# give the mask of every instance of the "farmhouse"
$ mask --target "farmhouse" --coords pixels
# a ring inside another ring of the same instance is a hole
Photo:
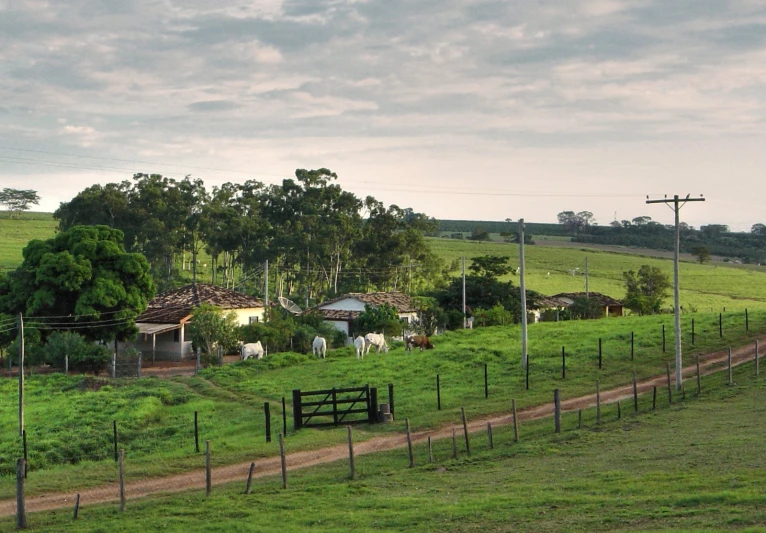
[[[208,284],[195,283],[157,296],[149,303],[146,311],[136,318],[136,324],[140,333],[132,345],[145,356],[165,360],[180,360],[190,356],[192,352],[192,341],[186,337],[186,327],[193,318],[193,309],[204,302],[221,308],[227,312],[232,311],[237,315],[237,321],[241,325],[262,321],[265,309],[263,301],[222,287]]]
[[[376,292],[372,293],[350,293],[324,302],[312,308],[323,317],[325,321],[330,323],[336,328],[349,336],[351,322],[357,318],[365,310],[365,304],[375,308],[387,303],[397,310],[399,318],[411,323],[417,320],[417,311],[408,295],[400,292]]]
[[[561,293],[551,296],[547,296],[540,299],[535,309],[529,311],[534,315],[536,323],[545,319],[545,316],[556,316],[551,313],[546,313],[546,311],[552,311],[561,310],[566,308],[573,304],[576,299],[585,298],[586,292],[577,292],[573,293]],[[603,316],[606,317],[612,316],[617,317],[623,316],[623,302],[620,301],[603,294],[589,291],[588,296],[592,301],[596,301],[603,311]]]

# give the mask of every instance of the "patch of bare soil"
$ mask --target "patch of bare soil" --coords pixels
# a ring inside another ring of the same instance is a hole
[[[159,478],[150,478],[126,484],[126,499],[135,499],[152,495],[205,488],[205,473],[203,469],[182,474]],[[347,444],[320,449],[294,453],[286,456],[287,470],[294,470],[345,459],[348,453]],[[68,493],[52,493],[26,498],[26,508],[29,513],[68,507],[72,505],[75,490]],[[362,455],[406,447],[406,437],[402,434],[377,437],[354,445],[355,455]],[[116,484],[80,490],[81,505],[88,505],[119,501],[119,488]],[[245,480],[248,473],[250,462],[214,468],[212,472],[212,483],[216,485]],[[722,363],[726,363],[728,352],[724,350],[700,357],[701,374],[709,374],[721,370]],[[276,475],[281,472],[279,456],[257,459],[254,477]],[[519,421],[534,420],[553,415],[553,403],[548,403],[520,410],[518,414]],[[432,431],[416,432],[412,434],[412,442],[424,442],[429,436],[433,439],[451,438],[453,430],[462,430],[462,426],[450,425]],[[496,427],[513,423],[511,414],[472,420],[468,425],[469,432],[483,431],[488,421]],[[601,402],[606,403],[632,398],[632,383],[600,392]],[[595,390],[593,394],[562,401],[562,411],[572,411],[592,407],[596,405]],[[667,386],[667,375],[663,374],[636,383],[639,394],[649,391],[655,386],[659,388]],[[753,361],[753,345],[748,345],[732,351],[732,364],[737,365]],[[0,500],[0,517],[16,513],[16,500]],[[683,368],[684,378],[696,376],[696,364]],[[675,379],[672,371],[670,379]]]

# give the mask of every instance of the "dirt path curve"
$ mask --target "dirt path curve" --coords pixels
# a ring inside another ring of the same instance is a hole
[[[130,500],[156,494],[178,492],[205,488],[205,473],[203,469],[191,472],[165,477],[140,480],[126,485],[126,498]],[[288,454],[286,460],[288,471],[341,460],[347,458],[348,449],[346,444],[326,448]],[[52,493],[26,498],[26,512],[34,512],[71,507],[75,490],[65,493]],[[355,456],[406,447],[406,438],[402,433],[372,438],[354,445]],[[117,484],[91,488],[80,491],[81,505],[91,505],[119,500],[119,488]],[[250,462],[214,468],[212,472],[212,484],[217,485],[238,481],[244,482],[248,473]],[[700,357],[702,374],[709,374],[725,368],[728,352],[724,350]],[[276,456],[257,460],[254,477],[276,475],[281,472],[280,458]],[[451,438],[453,429],[462,430],[462,426],[450,425],[435,430],[412,433],[412,442],[424,442],[429,436],[433,439]],[[524,409],[518,412],[519,421],[534,420],[553,415],[553,404],[549,403]],[[600,392],[601,402],[605,404],[632,397],[632,383]],[[469,431],[474,432],[486,429],[487,422],[500,426],[513,423],[511,414],[473,420],[468,425]],[[572,411],[595,406],[595,390],[594,393],[562,402],[562,411]],[[754,354],[753,343],[732,351],[732,364],[752,363]],[[638,382],[637,387],[639,393],[650,391],[654,386],[666,388],[667,376],[663,374]],[[16,500],[0,500],[0,516],[14,515],[16,511]],[[684,379],[696,376],[696,364],[683,369]],[[674,371],[670,376],[674,380]],[[766,340],[766,336],[758,341]]]

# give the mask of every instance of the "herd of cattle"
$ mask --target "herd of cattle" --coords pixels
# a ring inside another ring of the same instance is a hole
[[[371,348],[375,347],[377,353],[387,353],[389,349],[385,338],[383,334],[369,333],[363,336],[358,336],[353,342],[357,359],[362,359],[364,355],[368,354]],[[403,337],[405,344],[405,349],[410,352],[415,348],[419,348],[421,351],[435,348],[428,336],[420,335],[408,335]],[[262,359],[265,353],[262,344],[259,342],[243,344],[240,350],[240,360],[246,360],[250,358]],[[312,354],[320,358],[325,358],[327,349],[327,344],[326,339],[320,336],[316,336],[313,340],[312,345]]]

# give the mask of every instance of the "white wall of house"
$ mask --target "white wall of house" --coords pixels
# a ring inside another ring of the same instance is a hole
[[[344,332],[347,337],[349,334],[349,322],[345,321],[339,321],[325,320],[326,323],[328,323],[340,331]]]
[[[364,311],[365,307],[365,303],[355,298],[346,298],[326,305],[320,305],[319,308],[321,309],[351,311]]]
[[[237,315],[237,321],[239,325],[247,325],[254,321],[263,322],[264,320],[265,308],[261,307],[250,308],[227,310],[223,311],[226,313],[233,312]]]
[[[180,329],[165,332],[156,335],[155,354],[156,360],[169,361],[176,361],[192,357],[192,342],[184,338],[185,328],[183,324]],[[134,348],[142,352],[143,358],[146,362],[151,361],[152,355],[152,335],[139,334],[133,344]]]

